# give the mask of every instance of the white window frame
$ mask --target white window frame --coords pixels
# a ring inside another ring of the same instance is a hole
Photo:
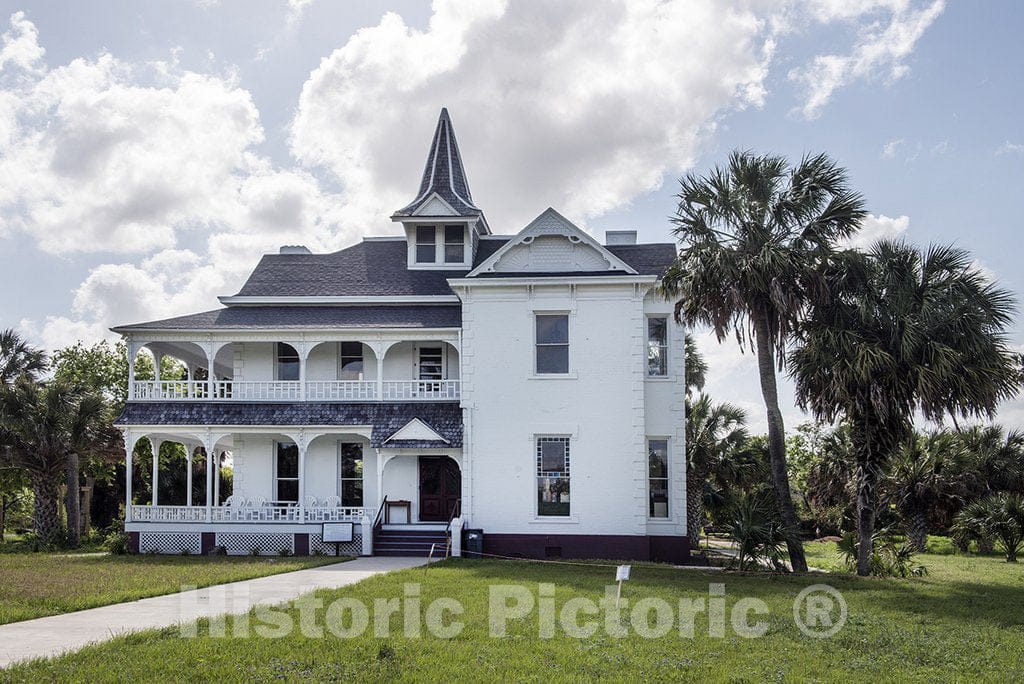
[[[532,492],[535,519],[542,521],[551,521],[555,522],[574,521],[574,517],[572,505],[572,455],[573,449],[572,444],[573,440],[570,434],[535,434],[533,440],[534,474]],[[542,478],[548,479],[557,478],[566,480],[569,485],[569,506],[567,515],[560,515],[540,514],[540,502],[538,496],[540,489],[540,482]],[[553,473],[557,471],[542,471],[542,458],[540,445],[542,441],[564,440],[566,453],[565,460],[565,474],[546,475],[542,473]]]
[[[438,263],[438,227],[432,224],[430,225],[418,225],[414,227],[413,234],[413,262],[417,265],[423,266],[426,265],[436,265]],[[434,258],[430,261],[422,261],[419,259],[420,235],[420,231],[430,229],[433,233],[434,238],[432,243],[422,243],[424,247],[430,244],[434,249]]]
[[[363,367],[359,380],[363,380],[366,375],[366,346],[361,342],[348,340],[338,342],[338,346],[337,351],[338,355],[337,362],[337,371],[336,375],[338,380],[342,380],[343,365],[345,356],[342,351],[345,343],[360,345],[360,358],[362,359]]]
[[[572,352],[572,317],[570,311],[562,310],[547,311],[543,310],[533,311],[532,361],[531,376],[538,378],[561,378],[572,377],[573,373]],[[562,316],[566,317],[567,339],[564,345],[567,350],[566,356],[567,358],[566,371],[554,373],[548,372],[539,372],[538,365],[538,347],[543,346],[563,346],[563,343],[539,343],[537,338],[538,334],[537,319],[542,316]]]
[[[647,378],[657,379],[669,377],[671,371],[670,352],[670,317],[666,314],[648,314],[645,319],[645,357],[647,360],[645,374]],[[653,319],[661,319],[665,321],[665,335],[663,343],[658,345],[662,352],[665,369],[665,373],[652,374],[650,371],[649,353],[652,345],[651,332],[650,326]]]
[[[278,502],[282,501],[279,494],[279,483],[282,479],[286,481],[296,481],[296,504],[300,503],[298,499],[299,495],[298,492],[302,474],[301,469],[301,458],[297,462],[297,477],[279,478],[278,473],[279,466],[278,463],[280,445],[287,445],[297,447],[293,442],[282,442],[276,440],[272,442],[273,446],[272,459],[272,485],[273,501]]]
[[[295,346],[288,342],[274,342],[272,347],[273,361],[273,375],[275,381],[286,382],[298,382],[301,378],[301,373],[302,357],[300,352]],[[279,345],[285,345],[290,347],[295,351],[300,370],[300,377],[295,380],[282,380],[280,377],[280,362],[281,356],[279,353]]]
[[[448,266],[460,266],[465,264],[466,260],[467,228],[466,224],[459,224],[449,223],[440,227],[442,248],[442,263]],[[459,260],[449,260],[447,253],[449,246],[456,247],[456,243],[449,243],[447,237],[448,227],[461,229],[461,242],[457,244],[461,249]]]
[[[645,440],[645,467],[647,496],[646,507],[648,520],[655,522],[667,522],[672,520],[673,510],[673,500],[671,484],[672,480],[672,467],[671,463],[672,439],[666,436],[647,436]],[[664,478],[655,478],[650,475],[650,445],[652,441],[665,441],[666,474]],[[651,480],[665,480],[666,500],[666,516],[652,516],[651,511]]]

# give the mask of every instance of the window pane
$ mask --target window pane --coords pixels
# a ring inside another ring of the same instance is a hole
[[[433,245],[436,240],[436,232],[434,226],[422,226],[416,228],[416,244],[421,245],[428,244]]]
[[[536,315],[536,342],[539,344],[567,344],[569,340],[568,335],[568,315]]]
[[[362,478],[363,472],[363,464],[362,445],[357,443],[342,443],[342,467],[341,476],[344,478]]]
[[[283,381],[294,381],[299,379],[299,360],[297,351],[290,345],[283,343],[277,343],[276,347],[277,363],[277,370],[276,379]]]
[[[432,243],[428,245],[416,245],[416,259],[417,263],[434,263],[435,259],[435,247]]]
[[[348,506],[359,507],[363,506],[363,484],[362,480],[346,480],[342,482],[342,492],[341,497],[343,506]]]
[[[419,380],[439,380],[443,379],[443,349],[439,347],[421,347],[419,350]]]
[[[649,516],[652,518],[668,518],[668,480],[651,478],[649,488],[650,493],[649,510]]]
[[[649,452],[649,476],[653,478],[668,478],[668,468],[667,464],[668,456],[668,449],[667,440],[650,440],[648,444]]]
[[[648,349],[648,376],[662,376],[667,375],[667,360],[664,347],[657,346],[651,343]]]
[[[566,516],[570,515],[569,479],[562,477],[539,477],[538,482],[538,516]]]
[[[298,450],[296,445],[279,443],[277,449],[277,478],[298,478]]]
[[[445,244],[450,245],[460,245],[464,244],[464,228],[460,225],[449,225],[445,227]]]
[[[341,342],[341,356],[346,357],[357,357],[361,358],[363,355],[362,343],[358,342]]]
[[[279,480],[277,498],[279,501],[290,502],[298,502],[298,480]]]
[[[539,443],[540,457],[540,472],[552,472],[563,473],[566,469],[566,443],[562,440],[555,441],[542,441]]]
[[[649,341],[653,344],[665,345],[667,341],[667,318],[648,318],[648,327]]]
[[[553,346],[537,346],[537,365],[536,372],[539,374],[563,374],[569,372],[568,364],[569,350],[568,345],[557,345]]]
[[[464,260],[464,247],[461,245],[445,245],[445,263],[462,263]]]

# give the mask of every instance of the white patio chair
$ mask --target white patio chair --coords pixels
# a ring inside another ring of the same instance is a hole
[[[307,496],[305,499],[305,508],[315,508],[319,505],[316,497],[312,496]]]
[[[265,506],[267,502],[265,497],[261,496],[255,496],[248,499],[248,505],[255,508],[261,508]]]
[[[237,508],[245,505],[246,501],[244,497],[237,495],[233,494],[226,498],[224,502],[224,506],[231,508]]]
[[[330,508],[335,508],[340,506],[341,500],[339,496],[334,495],[326,498],[323,503],[323,506]]]

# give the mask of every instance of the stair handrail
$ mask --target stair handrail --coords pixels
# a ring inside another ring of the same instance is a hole
[[[387,495],[384,496],[378,509],[373,525],[373,530],[381,529],[382,525],[382,519],[384,508],[387,502]]]

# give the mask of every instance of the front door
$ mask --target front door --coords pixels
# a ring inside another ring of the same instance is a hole
[[[461,474],[458,464],[448,456],[419,456],[419,521],[448,522],[461,496]]]

